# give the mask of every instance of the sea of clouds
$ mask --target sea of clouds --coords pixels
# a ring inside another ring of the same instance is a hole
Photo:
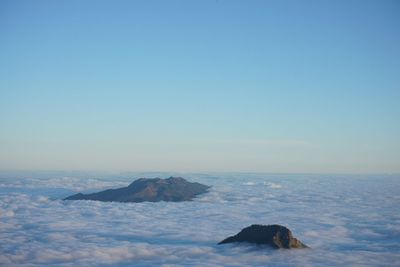
[[[26,177],[22,178],[0,177],[0,266],[171,266],[372,266],[400,266],[400,177],[391,175],[371,176],[234,174],[181,174],[185,178],[212,186],[209,192],[190,202],[122,203],[87,201],[63,201],[62,199],[77,192],[90,192],[125,186],[139,177],[168,177],[168,174],[97,177]],[[281,224],[291,228],[293,235],[312,248],[304,250],[276,250],[248,245],[215,245],[221,240],[252,224]]]

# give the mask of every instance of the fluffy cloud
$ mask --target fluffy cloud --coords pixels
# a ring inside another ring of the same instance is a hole
[[[400,191],[400,186],[396,179],[367,177],[338,177],[257,175],[253,174],[233,174],[229,175],[186,175],[189,179],[213,185],[210,191],[191,202],[169,203],[107,203],[91,201],[62,201],[69,193],[84,190],[93,190],[101,188],[124,186],[131,181],[125,180],[102,180],[78,178],[58,178],[0,181],[0,265],[15,265],[38,266],[48,265],[67,266],[119,265],[158,266],[257,266],[271,264],[281,266],[325,265],[334,266],[364,265],[383,266],[398,266],[400,261],[400,217],[398,210],[400,199],[392,196]],[[253,223],[271,224],[275,223],[284,224],[294,231],[294,235],[313,248],[305,251],[277,251],[270,249],[259,249],[250,245],[238,246],[232,245],[216,246],[217,242]]]

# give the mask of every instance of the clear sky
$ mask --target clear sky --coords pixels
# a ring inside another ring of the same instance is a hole
[[[341,1],[229,1],[225,0],[201,1],[80,1],[39,1],[0,0],[0,169],[31,170],[192,171],[316,172],[385,173],[400,172],[400,1],[379,0]]]

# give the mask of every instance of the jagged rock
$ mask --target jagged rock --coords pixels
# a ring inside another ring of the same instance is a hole
[[[166,179],[156,178],[148,179],[150,178],[141,178],[136,180],[126,187],[115,189],[110,189],[96,193],[86,194],[79,193],[65,198],[65,200],[91,200],[104,201],[127,202],[142,202],[147,201],[151,202],[166,201],[171,201],[175,202],[192,200],[197,195],[207,192],[209,186],[194,182],[189,182],[180,177],[171,177]]]
[[[292,236],[291,231],[287,228],[283,226],[279,225],[252,225],[243,229],[237,234],[233,236],[227,238],[217,244],[223,244],[237,242],[245,242],[252,243],[260,245],[269,245],[276,249],[283,248],[289,249],[294,248],[309,248],[298,240]]]

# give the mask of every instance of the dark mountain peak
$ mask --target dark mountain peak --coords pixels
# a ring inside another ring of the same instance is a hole
[[[185,179],[181,177],[170,176],[170,177],[165,180],[174,181],[185,181]]]
[[[255,224],[241,230],[238,234],[227,238],[220,242],[219,244],[231,243],[236,242],[245,242],[263,245],[263,244],[272,246],[274,248],[288,248],[286,249],[295,248],[306,248],[308,247],[295,238],[293,236],[290,230],[284,226],[280,225],[261,225]]]
[[[181,201],[187,201],[191,200],[198,195],[207,192],[209,186],[198,183],[189,182],[181,177],[171,177],[166,179],[156,178],[141,178],[136,180],[126,187],[115,189],[110,189],[96,193],[86,194],[79,193],[68,197],[64,200],[90,200],[105,201],[128,202],[139,202],[148,201],[152,202],[165,201],[172,201],[176,202]]]
[[[185,179],[181,177],[176,177],[172,176],[164,180],[168,183],[183,183],[187,181]]]
[[[161,180],[163,180],[163,179],[156,177],[158,178],[140,178],[132,182],[128,187],[136,186],[139,185],[143,185],[151,183],[155,183]]]

